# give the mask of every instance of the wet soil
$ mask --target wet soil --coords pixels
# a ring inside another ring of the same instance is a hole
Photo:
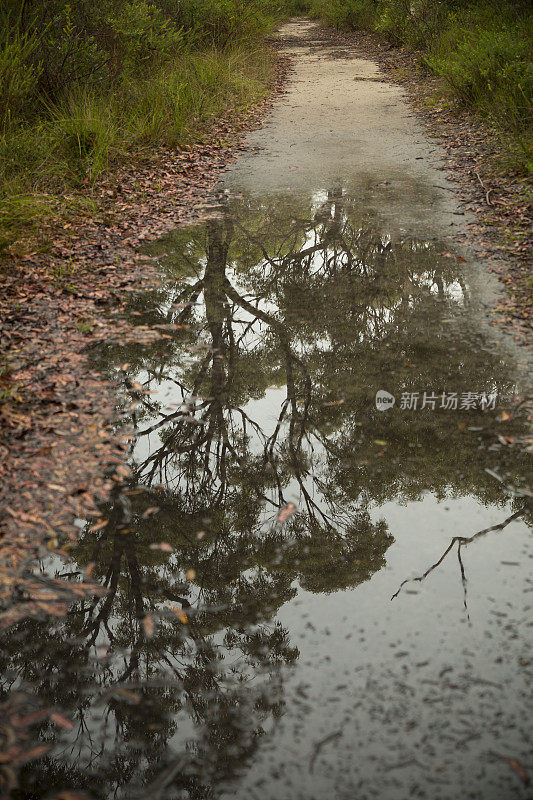
[[[182,223],[204,219],[212,213],[214,189],[229,163],[247,148],[242,136],[265,118],[278,94],[282,92],[291,67],[287,59],[279,54],[270,96],[225,120],[215,120],[207,139],[180,150],[158,149],[146,153],[145,161],[119,165],[89,193],[97,209],[93,217],[76,219],[59,226],[47,222],[22,257],[4,258],[1,263],[0,334],[2,357],[0,364],[0,498],[2,509],[0,524],[0,628],[28,614],[64,613],[63,599],[71,594],[67,585],[53,589],[62,596],[44,609],[40,591],[27,582],[33,560],[48,549],[66,551],[78,535],[72,519],[88,514],[99,515],[98,505],[126,475],[127,442],[114,423],[114,387],[88,364],[89,349],[104,341],[127,341],[132,331],[122,312],[133,290],[159,284],[158,272],[141,250],[143,243]],[[135,341],[159,339],[161,332],[136,328]]]
[[[24,574],[39,603],[31,617],[12,621],[1,642],[3,712],[0,775],[12,798],[285,798],[498,798],[527,797],[530,769],[530,684],[531,500],[528,407],[529,373],[523,352],[488,326],[485,313],[490,287],[468,244],[456,200],[441,171],[441,154],[412,117],[399,88],[386,83],[372,62],[319,41],[314,26],[299,22],[281,30],[295,58],[294,83],[263,129],[248,136],[250,151],[235,163],[213,201],[209,219],[175,229],[145,246],[155,280],[131,293],[120,305],[120,323],[129,334],[94,344],[88,355],[93,373],[104,377],[115,399],[114,417],[106,432],[127,451],[128,470],[117,470],[97,508],[80,506],[68,555],[51,551]],[[46,604],[56,602],[54,580],[80,595],[54,616],[45,616]],[[87,594],[88,580],[100,590]]]

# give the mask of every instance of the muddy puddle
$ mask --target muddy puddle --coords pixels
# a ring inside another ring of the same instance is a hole
[[[82,519],[69,563],[50,558],[41,569],[77,581],[87,568],[108,593],[73,603],[65,617],[49,621],[25,620],[4,636],[0,658],[3,692],[22,691],[72,721],[73,729],[43,720],[39,735],[53,749],[25,767],[14,798],[55,798],[63,787],[96,798],[319,800],[323,798],[526,798],[523,779],[509,758],[527,766],[530,686],[531,566],[529,462],[519,440],[527,432],[523,406],[510,413],[524,391],[524,367],[480,325],[478,305],[464,260],[437,238],[419,239],[400,230],[340,185],[312,193],[223,197],[213,220],[177,231],[149,248],[162,267],[162,287],[131,298],[130,322],[157,328],[163,336],[152,344],[111,345],[93,355],[95,365],[117,380],[122,414],[132,429],[131,478],[104,511],[108,524],[96,532]]]

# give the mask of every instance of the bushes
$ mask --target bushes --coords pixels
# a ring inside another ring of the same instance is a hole
[[[379,5],[379,12],[375,26],[377,30],[397,40],[405,42],[414,47],[423,48],[437,33],[439,27],[446,15],[447,10],[443,3],[439,2],[430,3],[425,0],[419,0],[415,4],[405,0],[380,0]]]
[[[311,11],[313,16],[322,18],[329,24],[339,28],[371,28],[376,19],[377,7],[375,0],[314,0]]]
[[[311,0],[285,0],[285,2],[281,2],[280,4],[284,13],[288,15],[297,15],[308,14],[311,10]]]
[[[179,0],[179,2],[167,3],[168,7],[175,6],[172,16],[175,23],[186,31],[187,39],[196,46],[225,47],[229,44],[237,44],[262,34],[268,29],[269,19],[266,6],[244,0]]]
[[[18,219],[24,225],[41,212],[47,201],[36,197],[40,193],[57,193],[95,180],[114,158],[132,154],[137,147],[156,142],[180,143],[203,128],[211,116],[257,97],[266,88],[271,72],[269,58],[258,40],[269,28],[278,11],[272,0],[73,0],[5,0],[0,8],[0,200],[4,206],[0,216],[0,246],[7,243],[6,227],[14,230]]]
[[[531,61],[531,22],[517,18],[501,9],[499,13],[468,9],[451,15],[443,32],[428,48],[427,63],[433,71],[444,77],[459,97],[495,120],[503,127],[510,127],[518,132],[526,130],[531,125],[533,105],[533,65]]]

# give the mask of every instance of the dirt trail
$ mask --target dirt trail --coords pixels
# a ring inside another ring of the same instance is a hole
[[[297,20],[284,25],[279,34],[285,52],[293,57],[295,71],[288,92],[276,106],[270,120],[247,139],[251,147],[264,148],[259,155],[243,157],[233,166],[226,184],[232,189],[258,194],[315,189],[330,189],[341,184],[352,196],[363,195],[369,205],[407,229],[415,229],[420,235],[430,228],[434,235],[449,235],[460,230],[464,216],[456,216],[459,210],[453,186],[442,173],[442,151],[430,143],[406,102],[403,90],[389,82],[374,62],[360,57],[354,49],[327,44],[321,39],[318,24],[304,20]]]
[[[346,42],[339,46],[325,36],[318,23],[304,19],[294,19],[280,28],[277,38],[283,43],[282,52],[291,58],[294,71],[288,89],[265,124],[246,138],[252,152],[242,156],[231,166],[225,181],[226,192],[260,196],[291,193],[295,198],[304,193],[337,190],[340,186],[346,194],[361,199],[369,213],[385,221],[392,235],[413,236],[430,241],[438,240],[463,262],[464,274],[471,288],[479,330],[490,336],[495,346],[519,363],[518,369],[527,377],[533,359],[500,330],[492,328],[493,308],[501,297],[501,283],[476,256],[467,226],[476,219],[460,196],[460,187],[447,178],[446,151],[437,143],[432,141],[410,106],[405,89],[390,82],[377,63],[361,56],[356,47]]]
[[[101,329],[82,340],[91,346],[91,385],[75,382],[88,371],[78,342],[76,369],[61,361],[52,369],[48,344],[38,399],[14,432],[4,497],[18,494],[0,560],[0,629],[0,670],[7,678],[0,746],[0,786],[21,767],[24,797],[90,796],[164,799],[184,796],[275,800],[432,797],[510,797],[524,778],[529,730],[527,641],[529,550],[524,412],[502,414],[523,382],[516,352],[485,324],[482,301],[489,276],[464,245],[466,215],[443,171],[442,150],[430,143],[399,89],[354,49],[331,44],[314,23],[300,19],[284,26],[279,35],[296,68],[288,91],[263,128],[247,136],[249,151],[228,170],[217,201],[202,183],[194,224],[170,230],[194,208],[178,176],[169,178],[171,219],[149,206],[150,229],[138,224],[127,245],[139,258],[137,283],[119,246],[125,232],[110,231],[95,266],[127,273],[109,315],[90,308]],[[24,537],[40,554],[44,527],[51,543],[40,573],[14,561]],[[191,159],[213,185],[232,153],[221,158]],[[47,330],[65,339],[77,306],[70,306]],[[33,365],[39,340],[20,355],[21,371]],[[23,344],[28,338],[29,300],[16,329]],[[394,394],[395,405],[380,409],[383,392]],[[69,535],[68,552],[57,550],[59,534]],[[45,750],[33,747],[44,731]]]

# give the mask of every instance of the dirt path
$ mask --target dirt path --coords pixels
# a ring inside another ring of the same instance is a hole
[[[285,44],[284,51],[294,58],[294,73],[288,91],[265,125],[248,138],[249,144],[263,149],[260,155],[249,155],[240,159],[231,169],[226,184],[229,188],[257,194],[289,191],[297,193],[310,187],[326,190],[342,185],[349,194],[364,196],[370,205],[407,231],[443,236],[455,236],[463,230],[453,186],[443,174],[442,151],[430,143],[405,100],[405,94],[400,87],[392,85],[374,62],[360,57],[354,48],[328,45],[317,23],[298,19],[284,26],[278,36]]]
[[[295,72],[288,91],[266,124],[247,139],[249,143],[260,150],[260,154],[243,156],[232,168],[226,182],[230,190],[258,194],[288,191],[298,194],[312,187],[327,190],[343,185],[347,193],[364,198],[365,203],[401,233],[440,239],[453,245],[457,256],[465,259],[464,271],[476,295],[480,329],[495,324],[494,306],[499,302],[512,306],[495,274],[506,253],[500,244],[492,250],[479,229],[485,191],[476,207],[476,185],[468,191],[447,177],[451,168],[448,151],[428,135],[428,131],[409,103],[406,90],[381,70],[377,62],[362,56],[354,35],[325,33],[316,22],[297,19],[284,26],[279,34],[285,52],[294,59]],[[508,319],[507,331],[517,334],[514,341],[526,343],[530,326],[514,329],[512,321]],[[516,354],[516,347],[509,336],[495,336],[503,349]],[[532,353],[522,349],[517,361],[533,366]],[[477,180],[473,175],[465,175],[471,184]],[[446,138],[455,135],[446,129]],[[455,178],[465,178],[456,171]]]
[[[11,281],[13,300],[2,323],[21,397],[6,405],[2,497],[8,520],[0,556],[0,632],[7,685],[0,742],[0,777],[9,792],[23,768],[25,789],[32,797],[115,796],[164,798],[184,795],[255,798],[431,797],[436,782],[442,797],[508,795],[526,757],[528,652],[525,647],[527,544],[524,405],[520,413],[501,413],[529,379],[524,353],[489,327],[486,311],[496,284],[469,250],[465,214],[454,184],[446,178],[442,149],[430,142],[399,88],[351,46],[332,42],[309,20],[285,24],[279,35],[295,65],[288,91],[221,181],[235,149],[185,154],[166,170],[167,192],[153,186],[145,207],[125,204],[123,225],[91,223],[73,243],[58,242],[57,264],[76,258],[81,275],[53,283],[43,269],[24,290]],[[503,405],[439,406],[436,392],[481,397],[493,389]],[[470,534],[472,558],[446,559],[461,535]],[[381,390],[394,392],[397,404],[383,415],[375,401]],[[401,406],[404,393],[433,397],[426,408]],[[123,753],[133,753],[135,765],[122,772]],[[93,350],[93,370],[87,371],[87,346]]]

